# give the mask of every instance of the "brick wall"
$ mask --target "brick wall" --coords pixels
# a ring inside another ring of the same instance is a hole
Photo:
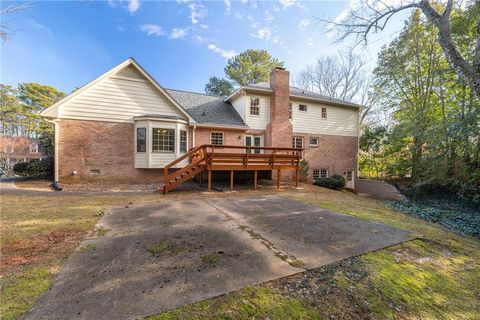
[[[317,135],[295,134],[294,132],[293,136],[300,136],[304,138],[304,157],[309,163],[310,170],[309,171],[308,180],[312,182],[312,169],[328,169],[329,175],[338,174],[344,176],[346,171],[355,171],[355,179],[357,175],[358,137],[328,135]],[[310,136],[317,137],[319,138],[319,147],[310,146]]]
[[[69,120],[61,119],[59,125],[60,134],[58,143],[59,151],[59,176],[60,182],[77,182],[98,180],[139,182],[156,182],[163,181],[162,169],[134,169],[134,124],[93,121]],[[92,174],[91,170],[99,170],[99,174]],[[77,174],[73,175],[74,170]]]
[[[289,72],[283,69],[275,68],[271,74],[271,87],[273,90],[273,94],[271,95],[270,112],[270,122],[267,126],[267,132],[265,136],[265,146],[272,147],[281,147],[292,148],[292,125],[289,119]]]
[[[195,135],[195,146],[206,144],[210,144],[210,136],[211,132],[223,132],[224,136],[224,145],[244,146],[244,130],[231,130],[208,128],[196,128]]]

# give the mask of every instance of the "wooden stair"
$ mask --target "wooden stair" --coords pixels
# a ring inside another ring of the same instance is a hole
[[[163,193],[166,194],[171,190],[175,189],[179,185],[184,182],[192,178],[201,172],[206,169],[205,160],[205,155],[203,151],[204,150],[203,146],[199,146],[190,150],[190,151],[181,157],[168,164],[164,169],[164,182]],[[169,173],[170,168],[187,159],[191,162],[184,167],[176,170],[172,173]]]

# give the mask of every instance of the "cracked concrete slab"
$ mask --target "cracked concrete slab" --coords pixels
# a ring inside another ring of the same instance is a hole
[[[210,203],[242,225],[246,226],[266,239],[285,255],[302,262],[307,269],[317,268],[330,263],[412,239],[417,236],[408,231],[389,226],[376,222],[363,220],[283,197],[273,195],[235,200],[224,198],[208,199]]]
[[[193,200],[117,208],[102,218],[101,227],[111,230],[103,237],[84,241],[77,252],[70,257],[55,280],[53,288],[44,294],[24,319],[132,319],[153,314],[186,304],[224,294],[238,289],[302,271],[277,258],[269,249],[240,229],[236,223],[219,212],[205,201]]]
[[[53,287],[43,294],[24,319],[134,319],[231,292],[247,286],[256,284],[304,271],[301,264],[288,264],[302,260],[307,268],[314,268],[338,260],[410,239],[410,232],[373,222],[365,221],[278,196],[266,196],[251,198],[222,198],[205,200],[192,200],[145,204],[113,209],[102,218],[98,226],[108,231],[105,236],[85,240],[66,262],[54,281]]]

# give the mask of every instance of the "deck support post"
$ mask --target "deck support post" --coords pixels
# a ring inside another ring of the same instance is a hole
[[[203,180],[203,171],[201,171],[199,175],[200,175],[200,184],[199,182],[200,186],[202,186]]]
[[[258,190],[257,189],[257,170],[255,170],[254,173],[254,191]]]
[[[208,192],[211,192],[211,170],[208,170]]]
[[[299,172],[298,166],[295,172],[295,188],[298,188]]]
[[[230,189],[231,193],[233,191],[234,183],[234,171],[232,171],[234,170],[230,171]]]
[[[280,189],[281,171],[279,168],[277,171],[277,189]]]

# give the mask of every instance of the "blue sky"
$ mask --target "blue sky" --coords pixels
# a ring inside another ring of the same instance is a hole
[[[318,22],[319,18],[334,19],[353,3],[346,1],[327,1],[301,2],[293,0],[267,1],[174,1],[170,2],[133,0],[112,1],[64,1],[34,2],[29,9],[11,15],[7,18],[13,31],[10,40],[1,45],[1,83],[15,85],[20,82],[36,82],[51,85],[67,93],[88,82],[129,57],[134,57],[163,87],[202,92],[209,77],[214,76],[224,77],[223,69],[228,58],[249,48],[266,49],[275,57],[285,61],[285,65],[293,76],[322,55],[334,54],[347,47],[348,43],[332,44],[333,38],[325,32],[325,26]],[[397,17],[380,36],[373,36],[370,45],[361,51],[373,67],[381,45],[388,42],[402,26],[404,17]]]

